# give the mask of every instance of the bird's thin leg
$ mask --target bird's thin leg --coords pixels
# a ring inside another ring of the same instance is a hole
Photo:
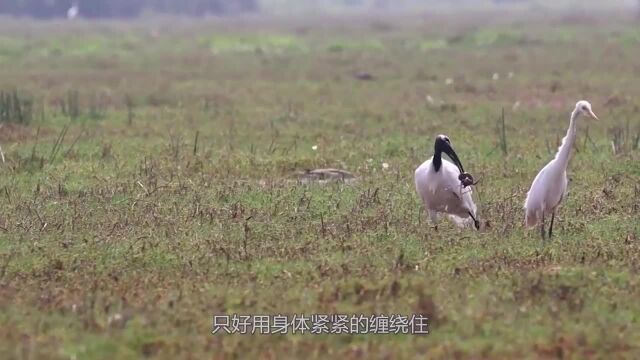
[[[540,231],[543,243],[544,243],[545,239],[545,223],[544,212],[542,212],[541,223],[540,227]]]
[[[552,216],[549,230],[548,237],[550,240],[552,236],[552,231],[554,222],[555,214],[555,209],[552,213]]]
[[[471,212],[468,212],[469,216],[473,219],[475,228],[477,229],[475,230],[479,230],[480,228],[480,223],[474,216]]]
[[[429,213],[430,219],[433,225],[434,230],[437,231],[438,231],[438,219],[437,212],[435,211],[429,210]]]

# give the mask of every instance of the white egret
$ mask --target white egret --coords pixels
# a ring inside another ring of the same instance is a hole
[[[533,227],[540,224],[541,230],[541,235],[544,241],[545,235],[545,216],[551,215],[551,223],[549,228],[548,237],[551,238],[556,209],[561,202],[566,197],[568,180],[566,172],[571,152],[576,136],[576,123],[578,116],[583,115],[598,119],[591,109],[591,105],[588,101],[582,100],[577,103],[571,115],[569,127],[566,135],[563,139],[554,159],[549,162],[537,175],[534,180],[528,193],[524,206],[526,212],[525,217],[525,225],[528,227]]]
[[[72,5],[67,11],[67,19],[72,20],[76,18],[79,14],[79,5],[78,3],[74,1]]]
[[[438,213],[448,214],[450,218],[459,225],[464,225],[472,221],[476,228],[479,229],[479,222],[476,218],[477,208],[473,201],[471,187],[473,180],[469,174],[465,173],[462,165],[447,136],[443,135],[438,135],[435,140],[434,155],[418,167],[415,172],[415,181],[416,189],[421,198],[433,224],[437,230]],[[442,159],[442,153],[447,154],[454,163]]]

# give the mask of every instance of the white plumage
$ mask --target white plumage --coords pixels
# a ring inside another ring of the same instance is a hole
[[[460,162],[448,139],[445,135],[440,135],[436,138],[434,155],[415,170],[415,181],[416,189],[433,223],[437,225],[439,214],[446,214],[457,224],[461,226],[473,224],[478,228],[479,224],[476,219],[477,208],[473,200],[471,187],[463,187],[459,177],[463,170]],[[441,158],[443,152],[451,157],[454,163],[448,161]]]
[[[560,147],[554,158],[540,171],[534,179],[524,204],[525,214],[525,225],[528,227],[533,227],[539,224],[541,227],[541,235],[544,240],[545,236],[545,216],[551,216],[551,224],[549,230],[549,237],[552,236],[553,223],[555,216],[555,210],[566,196],[567,190],[568,180],[566,172],[571,152],[576,136],[576,120],[581,115],[585,115],[597,119],[597,116],[592,112],[590,102],[584,100],[577,102],[575,109],[571,115],[569,127]]]
[[[75,3],[67,10],[67,18],[70,20],[72,20],[76,18],[79,14],[79,7],[78,3],[77,3],[73,2]]]

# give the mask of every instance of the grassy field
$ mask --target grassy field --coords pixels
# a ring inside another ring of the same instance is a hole
[[[8,113],[0,129],[0,143],[6,159],[0,166],[0,352],[3,358],[117,359],[154,358],[409,358],[418,354],[430,358],[491,358],[552,357],[637,358],[640,354],[640,190],[639,112],[640,29],[625,16],[504,16],[487,14],[479,16],[304,20],[282,22],[150,20],[144,23],[31,23],[3,20],[0,26],[0,91],[0,114]],[[430,335],[211,335],[212,314],[427,314],[430,318]],[[448,134],[466,169],[480,179],[475,195],[483,225],[482,231],[461,230],[445,220],[436,233],[428,222],[413,185],[413,170],[431,155],[435,135]],[[558,214],[554,239],[544,247],[537,233],[522,229],[525,192],[539,169],[551,158],[566,130],[575,101],[587,98],[602,121],[581,120],[569,172],[571,193]],[[321,183],[299,181],[304,170],[329,167],[351,171],[356,180]],[[500,137],[501,109],[505,109],[505,138]]]

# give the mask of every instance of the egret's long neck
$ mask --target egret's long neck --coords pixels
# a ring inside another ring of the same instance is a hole
[[[579,115],[578,111],[574,110],[571,115],[569,127],[567,133],[563,139],[555,158],[566,168],[570,157],[571,150],[575,141],[576,135],[576,120]]]

